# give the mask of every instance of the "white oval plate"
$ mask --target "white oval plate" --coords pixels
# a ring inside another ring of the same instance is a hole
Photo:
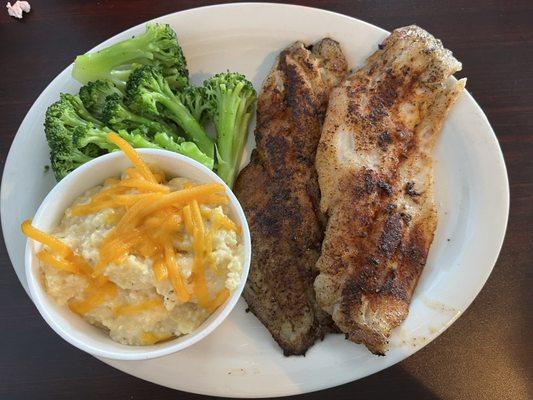
[[[399,362],[424,346],[445,330],[471,303],[483,286],[495,263],[504,237],[508,214],[509,194],[506,170],[499,144],[484,114],[471,96],[466,91],[450,113],[436,150],[435,176],[439,223],[428,261],[412,301],[409,317],[392,336],[391,349],[385,357],[374,356],[361,346],[345,341],[342,335],[330,335],[310,349],[305,357],[285,358],[266,330],[254,316],[245,312],[246,305],[242,299],[227,320],[210,336],[195,346],[170,356],[146,361],[103,361],[134,376],[179,390],[211,395],[241,397],[260,397],[298,394],[331,387],[364,377]],[[168,23],[176,30],[188,60],[193,82],[200,83],[207,75],[229,69],[245,73],[259,89],[277,54],[296,39],[311,43],[327,35],[340,42],[352,68],[361,65],[387,35],[386,31],[353,18],[317,9],[276,4],[229,4],[189,10],[161,17],[155,21]],[[23,286],[27,288],[24,272],[24,239],[19,230],[20,223],[33,214],[54,183],[53,175],[42,171],[48,162],[48,151],[42,127],[45,110],[63,92],[75,92],[79,86],[70,76],[70,66],[53,80],[30,109],[15,138],[6,161],[1,190],[1,218],[6,245],[15,270]],[[144,23],[126,31],[101,44],[99,48],[144,31]],[[253,146],[253,139],[248,142],[248,155]]]

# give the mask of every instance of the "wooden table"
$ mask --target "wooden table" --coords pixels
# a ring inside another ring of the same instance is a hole
[[[325,391],[301,396],[307,399],[319,399],[332,396],[338,399],[358,398],[467,399],[524,399],[533,397],[531,382],[533,371],[531,359],[532,313],[531,299],[533,251],[532,240],[533,208],[533,1],[456,0],[452,1],[355,1],[313,0],[298,3],[327,9],[359,18],[389,30],[415,22],[441,38],[463,64],[463,75],[468,77],[468,89],[484,109],[496,132],[505,156],[511,184],[511,210],[507,236],[497,264],[485,287],[472,305],[458,321],[435,341],[402,363],[365,379]],[[44,88],[74,57],[126,28],[167,13],[213,3],[209,1],[110,1],[32,0],[33,11],[19,22],[0,9],[0,129],[0,152],[3,166],[11,142],[26,112]],[[3,245],[0,251],[0,399],[197,399],[201,396],[177,392],[148,383],[124,374],[67,344],[46,325],[20,285]]]

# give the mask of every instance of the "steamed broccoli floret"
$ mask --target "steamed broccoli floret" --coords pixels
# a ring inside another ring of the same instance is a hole
[[[58,151],[58,150],[51,152],[51,166],[54,172],[57,181],[59,181],[65,177],[66,175],[85,163],[93,159],[93,157],[88,156],[81,151],[77,149],[64,148],[62,151]]]
[[[85,108],[79,97],[68,94],[60,94],[60,100],[50,106],[47,110],[45,120],[45,133],[50,149],[51,165],[57,180],[60,180],[70,172],[82,164],[103,153],[99,148],[93,145],[79,146],[74,143],[73,135],[76,130],[81,131],[87,129],[97,128],[101,127],[101,123],[97,119],[93,118]]]
[[[254,103],[256,99],[256,92],[251,83],[242,74],[229,72],[218,74],[203,82],[211,105],[210,110],[215,126],[217,134],[216,142],[217,158],[217,173],[230,187],[233,185],[247,137],[248,125],[252,116]]]
[[[46,117],[49,118],[55,118],[61,121],[65,126],[74,128],[81,125],[84,125],[90,122],[96,125],[101,125],[100,121],[92,116],[88,110],[85,107],[79,96],[63,93],[61,93],[59,101],[51,105],[47,110]]]
[[[92,159],[92,157],[84,153],[73,145],[71,132],[59,120],[47,114],[45,128],[46,137],[50,148],[50,154],[51,166],[54,172],[55,177],[59,181],[70,172],[84,163]]]
[[[119,89],[123,89],[129,76],[134,69],[141,65],[151,65],[160,68],[170,87],[175,90],[182,88],[188,84],[188,73],[185,58],[174,31],[166,24],[147,24],[145,33],[139,35],[115,44],[96,52],[78,56],[75,60],[72,75],[77,80],[83,83],[99,80],[106,80],[115,84]]]
[[[106,98],[111,95],[115,94],[119,95],[121,94],[120,90],[110,83],[106,81],[99,80],[97,81],[92,81],[81,87],[79,92],[79,96],[87,110],[96,117],[101,118]]]
[[[120,95],[114,94],[106,99],[102,118],[107,124],[116,130],[125,130],[129,131],[138,130],[149,137],[153,137],[157,132],[164,132],[169,135],[174,137],[177,134],[174,128],[170,125],[162,121],[159,121],[147,118],[133,112],[124,105],[123,100]]]
[[[92,125],[89,125],[84,127],[78,127],[73,131],[72,138],[74,145],[79,148],[83,148],[92,144],[105,151],[110,152],[116,149],[116,146],[107,140],[107,136],[111,129],[104,127],[96,127]]]
[[[184,131],[186,138],[196,143],[200,150],[211,158],[214,158],[214,146],[213,142],[207,135],[203,128],[177,96],[173,93],[168,84],[161,74],[158,69],[149,66],[145,66],[137,69],[132,73],[127,83],[125,100],[127,105],[133,110],[141,114],[150,118],[155,118],[162,117],[170,119],[180,126]]]
[[[188,86],[182,90],[178,93],[179,97],[184,105],[186,106],[194,117],[201,125],[205,125],[209,117],[208,113],[210,105],[206,95],[206,91],[204,87]]]

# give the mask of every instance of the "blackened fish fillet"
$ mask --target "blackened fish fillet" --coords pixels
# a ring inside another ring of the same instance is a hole
[[[264,84],[258,100],[256,138],[257,147],[253,152],[250,163],[239,175],[234,190],[243,207],[250,226],[252,241],[252,263],[247,283],[243,295],[252,311],[268,329],[287,355],[303,354],[328,329],[332,319],[317,306],[313,286],[316,275],[314,268],[318,258],[323,235],[323,227],[319,210],[319,190],[314,162],[330,90],[345,76],[347,68],[346,61],[338,43],[330,39],[324,39],[309,48],[299,41],[282,51]]]
[[[365,344],[373,353],[384,354],[391,331],[406,318],[412,295],[425,263],[437,223],[433,194],[432,152],[447,113],[464,88],[465,80],[456,81],[450,77],[462,67],[449,50],[444,49],[441,42],[419,27],[411,26],[395,30],[359,70],[352,74],[332,92],[316,159],[321,195],[321,210],[329,216],[321,254],[316,266],[320,273],[314,283],[318,304],[331,315],[338,328],[352,341]]]

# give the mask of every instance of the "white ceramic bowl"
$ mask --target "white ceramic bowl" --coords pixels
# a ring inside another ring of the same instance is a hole
[[[105,331],[90,324],[64,306],[60,306],[45,292],[41,282],[40,264],[35,255],[42,245],[32,240],[27,241],[25,256],[25,267],[31,296],[40,313],[53,330],[71,344],[95,356],[125,360],[140,360],[163,356],[183,349],[192,345],[208,335],[229,315],[241,295],[249,270],[251,251],[250,235],[246,219],[240,204],[232,192],[216,174],[194,160],[169,151],[148,149],[137,149],[143,159],[150,164],[156,164],[166,172],[168,176],[189,178],[201,183],[214,182],[224,184],[230,201],[229,208],[230,215],[242,228],[242,239],[244,247],[244,262],[241,283],[226,302],[221,306],[199,327],[193,332],[170,341],[148,346],[126,346],[113,341]],[[68,175],[53,188],[43,201],[32,220],[32,224],[43,231],[50,232],[60,221],[66,208],[70,206],[76,198],[92,187],[102,184],[106,178],[117,176],[132,164],[121,151],[102,156],[83,165]]]

